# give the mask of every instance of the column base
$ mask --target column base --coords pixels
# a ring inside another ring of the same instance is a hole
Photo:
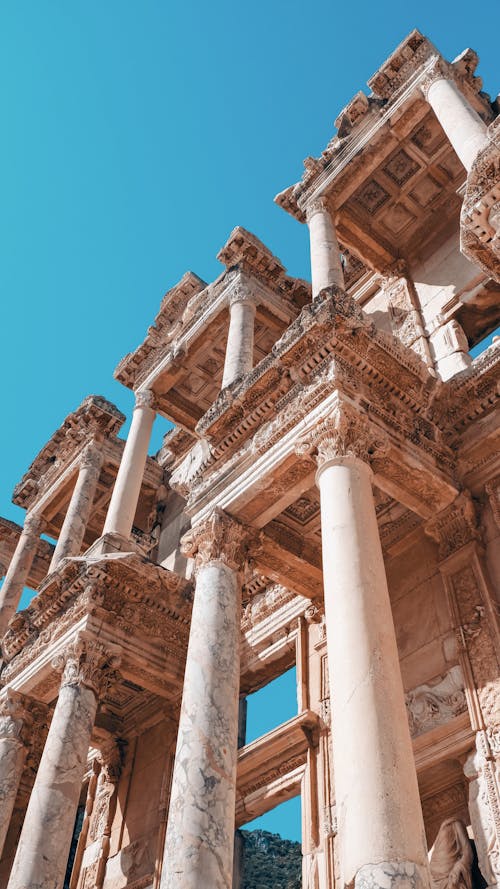
[[[414,862],[401,860],[396,860],[371,864],[366,864],[359,869],[354,880],[354,889],[423,889],[430,884],[427,871]]]

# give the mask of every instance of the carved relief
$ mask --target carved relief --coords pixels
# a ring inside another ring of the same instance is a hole
[[[383,433],[370,428],[365,418],[346,402],[339,398],[337,402],[327,418],[318,423],[315,428],[296,443],[295,449],[298,454],[310,453],[316,451],[317,461],[319,466],[330,460],[345,457],[356,457],[366,462],[370,462],[371,458],[385,449],[387,441]]]
[[[462,821],[450,818],[444,821],[440,828],[434,844],[429,853],[429,860],[431,876],[434,889],[472,889],[472,872],[473,854],[466,828]]]
[[[197,568],[212,561],[220,561],[237,572],[243,569],[248,549],[248,531],[236,521],[219,509],[215,509],[208,519],[185,534],[181,541],[182,554],[195,559]]]
[[[70,643],[62,653],[53,659],[52,667],[63,674],[61,683],[61,687],[83,685],[92,690],[98,697],[106,692],[116,679],[116,669],[119,665],[121,657],[119,646],[111,645],[106,645],[96,640],[79,635],[74,642]]]
[[[460,666],[455,666],[450,669],[446,675],[439,677],[432,682],[423,684],[413,689],[406,694],[406,705],[408,714],[411,736],[415,737],[440,725],[444,724],[457,715],[467,711],[467,706],[464,689],[464,681]]]

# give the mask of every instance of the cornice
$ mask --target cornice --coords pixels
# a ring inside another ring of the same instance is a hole
[[[344,176],[344,172],[351,176],[354,161],[361,161],[372,152],[384,133],[389,134],[393,120],[397,121],[402,112],[408,113],[409,106],[413,105],[415,117],[426,107],[422,91],[437,60],[457,83],[460,89],[484,118],[491,119],[492,114],[487,97],[480,93],[482,82],[474,73],[478,58],[472,50],[467,50],[451,63],[446,62],[428,39],[416,29],[409,34],[368,82],[372,94],[357,93],[336,119],[337,134],[332,138],[319,158],[308,157],[304,162],[305,168],[301,181],[287,188],[275,197],[275,202],[301,222],[306,222],[306,206],[323,194],[331,194],[333,182]]]
[[[14,616],[2,641],[4,659],[9,664],[2,675],[3,679],[16,675],[43,650],[64,634],[84,616],[98,612],[112,617],[113,625],[124,627],[127,634],[162,638],[166,643],[175,628],[174,636],[180,631],[187,642],[191,603],[191,588],[190,583],[167,569],[154,565],[135,554],[128,553],[124,556],[87,561],[83,558],[69,561],[57,575],[50,575],[28,607]]]

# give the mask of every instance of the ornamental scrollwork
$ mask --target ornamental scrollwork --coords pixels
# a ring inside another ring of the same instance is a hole
[[[184,555],[195,559],[196,570],[210,562],[215,561],[222,562],[235,571],[243,570],[246,562],[248,547],[248,531],[235,520],[229,517],[223,510],[216,508],[207,519],[186,533],[181,540],[181,550]]]
[[[61,688],[68,686],[72,687],[85,686],[94,692],[98,696],[103,695],[117,679],[116,670],[120,663],[120,650],[118,646],[105,644],[95,639],[78,636],[75,641],[71,642],[62,652],[53,659],[52,664],[53,668],[62,674]]]
[[[370,427],[362,415],[351,406],[339,400],[328,416],[319,422],[311,431],[296,442],[295,451],[299,456],[307,453],[315,455],[318,467],[329,461],[347,457],[357,458],[369,464],[374,456],[380,457],[388,450],[388,437],[380,430],[375,430]]]

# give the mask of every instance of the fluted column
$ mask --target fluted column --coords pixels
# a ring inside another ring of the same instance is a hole
[[[468,173],[477,154],[487,143],[487,126],[459,89],[454,79],[452,71],[445,61],[436,57],[421,83],[421,89],[427,101],[433,110],[457,155]]]
[[[53,662],[53,666],[63,672],[59,695],[28,806],[17,851],[7,889],[62,889],[83,777],[85,772],[88,750],[99,698],[119,661],[117,648],[80,636]]]
[[[306,216],[309,229],[312,284],[312,294],[314,300],[322,290],[333,285],[344,288],[344,278],[339,247],[334,224],[330,211],[324,198],[317,198],[306,207]]]
[[[23,529],[0,591],[0,638],[5,634],[9,621],[15,613],[20,601],[23,590],[27,583],[29,574],[38,546],[40,533],[44,530],[44,521],[42,516],[36,513],[28,513],[25,518]]]
[[[49,572],[54,570],[63,558],[79,555],[84,538],[92,506],[103,461],[102,447],[93,441],[83,451],[80,460],[77,480],[68,507],[50,565]]]
[[[155,407],[155,398],[153,392],[149,390],[136,391],[136,400],[131,425],[120,464],[106,518],[103,533],[117,534],[125,538],[129,538],[132,528],[146,464],[149,444],[153,425],[156,416]]]
[[[5,695],[0,701],[0,857],[1,857],[21,779],[28,749],[29,735],[32,719],[26,708],[26,701],[22,695],[7,688]]]
[[[229,297],[229,304],[230,322],[227,341],[222,383],[222,389],[252,370],[253,366],[254,335],[256,304],[253,294],[243,285],[237,285]]]
[[[402,881],[409,887],[429,887],[425,837],[417,781],[405,705],[394,626],[375,511],[369,454],[384,447],[384,436],[375,441],[359,419],[356,410],[340,397],[329,418],[314,432],[318,459],[317,482],[320,490],[326,629],[332,713],[336,811],[343,886],[393,888]]]
[[[238,572],[244,561],[244,529],[217,509],[209,519],[184,537],[183,544],[185,554],[196,558],[196,583],[186,666],[160,889],[198,889],[202,886],[212,889],[231,889],[233,867],[240,660],[241,580]]]

